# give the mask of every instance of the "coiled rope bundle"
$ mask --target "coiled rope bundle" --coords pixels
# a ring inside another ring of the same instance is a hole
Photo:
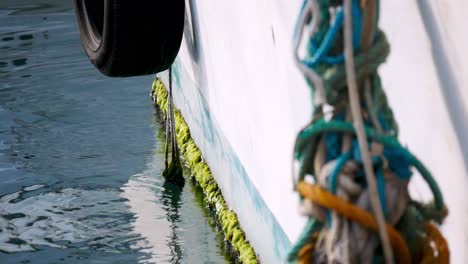
[[[298,168],[294,182],[300,197],[300,212],[309,218],[301,236],[290,252],[287,260],[302,263],[449,263],[448,245],[434,224],[441,224],[447,213],[440,190],[429,172],[423,164],[398,142],[398,128],[382,87],[377,69],[389,54],[389,45],[383,32],[377,29],[379,0],[305,0],[297,23],[294,38],[294,53],[297,65],[306,78],[311,88],[314,104],[313,119],[297,136],[294,155]],[[428,184],[434,196],[433,202],[425,204],[411,199],[408,190],[408,184],[413,173],[412,168],[416,169]],[[306,51],[301,50],[305,38]]]

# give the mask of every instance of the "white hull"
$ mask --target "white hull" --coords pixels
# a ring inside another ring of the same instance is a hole
[[[175,101],[190,127],[192,136],[201,150],[222,190],[226,200],[237,214],[247,236],[263,263],[280,263],[291,242],[295,240],[303,227],[304,219],[297,213],[298,195],[293,192],[291,170],[293,145],[296,134],[311,118],[310,91],[292,60],[292,32],[301,1],[191,0],[183,44],[175,68]],[[449,241],[453,263],[468,263],[468,227],[464,224],[468,216],[468,177],[466,168],[468,156],[468,93],[463,84],[468,82],[468,52],[462,49],[468,46],[468,33],[463,10],[468,10],[468,3],[462,0],[414,1],[395,0],[382,2],[380,24],[390,40],[392,52],[387,62],[379,71],[383,79],[383,84],[401,130],[400,140],[427,165],[438,181],[444,194],[450,213],[442,229]],[[428,187],[415,175],[411,189],[413,196],[422,199],[430,198]]]

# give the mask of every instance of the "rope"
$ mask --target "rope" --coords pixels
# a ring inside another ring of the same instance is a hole
[[[297,186],[299,193],[306,198],[323,207],[334,210],[334,211],[350,220],[357,222],[363,226],[374,231],[378,231],[378,225],[376,219],[370,213],[339,198],[319,186],[309,184],[301,181]],[[399,263],[411,263],[411,256],[407,245],[401,234],[390,225],[384,224],[385,232],[389,237],[392,245],[399,257]]]
[[[358,92],[354,67],[354,57],[352,43],[353,39],[352,34],[352,20],[350,0],[344,0],[345,20],[345,57],[347,77],[349,101],[355,128],[360,149],[363,160],[364,169],[366,178],[370,192],[370,199],[373,211],[374,211],[378,226],[378,229],[385,257],[386,263],[394,263],[393,259],[394,259],[388,236],[385,229],[385,220],[381,203],[377,187],[376,179],[372,165],[367,138],[365,133]]]
[[[428,184],[434,196],[434,209],[438,211],[446,211],[441,191],[431,174],[421,161],[420,161],[398,142],[394,137],[383,135],[371,128],[365,126],[365,130],[367,138],[376,141],[385,145],[386,149],[390,152],[396,152],[392,154],[403,157],[397,161],[399,164],[401,159],[406,160],[409,164],[414,166],[419,172],[423,178]],[[355,129],[350,123],[339,121],[331,121],[327,122],[322,118],[317,120],[314,124],[307,127],[300,132],[297,137],[295,147],[295,158],[299,160],[303,159],[303,153],[306,152],[306,143],[309,142],[314,141],[314,138],[324,133],[328,132],[355,133]],[[304,179],[305,175],[302,175],[299,179]],[[443,218],[447,213],[442,213]],[[310,151],[314,152],[315,148]],[[393,167],[393,169],[397,169],[399,168]],[[390,167],[393,166],[390,162]],[[404,166],[406,164],[400,164]]]
[[[401,263],[448,263],[449,257],[448,245],[433,223],[441,223],[447,214],[442,194],[436,182],[423,163],[398,142],[398,127],[377,73],[378,66],[385,61],[390,49],[384,33],[378,29],[379,0],[357,1],[304,0],[294,32],[293,42],[295,62],[311,88],[313,107],[312,121],[298,133],[294,148],[294,158],[297,162],[297,172],[293,171],[294,185],[299,194],[301,214],[309,218],[303,232],[288,254],[288,261],[303,263],[365,263],[382,262],[393,263],[394,256]],[[412,199],[407,189],[413,173],[412,169],[416,169],[431,189],[434,199],[432,203],[422,203]],[[304,47],[306,56],[302,56]]]
[[[425,252],[423,260],[420,262],[425,264],[434,263],[446,264],[450,263],[450,257],[448,245],[445,239],[437,228],[432,223],[428,223],[425,227],[426,233],[428,237],[428,245]],[[433,248],[430,244],[432,242],[436,245]]]
[[[172,89],[172,67],[169,67],[169,92],[167,96],[168,105],[168,109],[166,117],[166,136],[165,159],[165,168],[162,174],[166,181],[174,184],[179,186],[183,186],[185,184],[185,180],[183,176],[183,171],[180,159],[180,155],[179,148],[177,143],[175,125],[174,111],[174,107]],[[169,144],[171,144],[171,160],[168,165],[168,160]]]
[[[311,253],[313,252],[315,245],[316,242],[318,238],[318,233],[316,232],[317,233],[313,233],[310,239],[310,243],[304,245],[300,250],[298,254],[299,259],[298,264],[304,264],[312,262]]]

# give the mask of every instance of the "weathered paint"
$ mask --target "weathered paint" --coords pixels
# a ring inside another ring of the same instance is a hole
[[[175,102],[183,114],[184,118],[190,129],[190,135],[203,154],[203,160],[207,161],[215,179],[222,191],[224,198],[231,209],[237,214],[239,222],[246,234],[246,238],[254,247],[262,262],[271,263],[279,263],[283,260],[290,245],[289,240],[255,187],[250,180],[243,166],[219,128],[212,118],[204,99],[197,88],[184,77],[180,64],[176,63],[174,67],[174,74],[176,80],[174,94],[176,95]],[[169,80],[165,74],[160,76],[165,83]],[[183,94],[180,86],[183,82]]]
[[[292,61],[291,44],[292,31],[301,1],[269,0],[247,1],[225,1],[189,0],[184,40],[176,65],[177,77],[175,100],[191,129],[192,136],[204,155],[229,205],[236,212],[250,242],[265,263],[277,263],[284,254],[290,240],[295,240],[302,229],[304,219],[296,213],[297,197],[292,188],[291,175],[292,148],[296,133],[311,117],[309,89]],[[390,40],[392,51],[387,63],[380,69],[384,87],[401,129],[400,138],[431,170],[440,184],[451,213],[442,229],[449,241],[455,263],[467,263],[467,248],[468,228],[463,221],[468,218],[466,189],[468,185],[464,153],[468,149],[466,131],[466,112],[468,93],[462,86],[468,75],[467,53],[461,49],[467,45],[467,35],[463,33],[465,17],[461,10],[467,5],[463,0],[411,1],[381,1],[381,25]],[[411,187],[412,194],[419,199],[429,199],[429,191],[421,179],[415,177]]]
[[[241,228],[236,214],[231,210],[229,210],[216,181],[214,179],[208,166],[204,160],[200,151],[191,137],[188,126],[179,110],[174,109],[176,137],[179,145],[180,150],[186,164],[196,181],[202,189],[205,196],[205,201],[213,210],[222,228],[225,240],[231,243],[238,256],[241,263],[253,264],[258,263],[255,253],[249,242],[246,240],[245,235]],[[166,114],[168,110],[167,92],[163,83],[161,80],[155,80],[152,90],[152,98],[160,109]]]

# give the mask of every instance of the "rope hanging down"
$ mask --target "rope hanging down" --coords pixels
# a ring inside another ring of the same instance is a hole
[[[297,65],[309,83],[314,104],[313,119],[297,136],[294,154],[298,167],[294,182],[300,198],[300,212],[309,218],[301,236],[290,252],[287,260],[302,263],[415,263],[449,263],[449,253],[447,243],[434,224],[442,222],[447,213],[442,196],[437,184],[423,164],[398,142],[398,128],[384,93],[377,70],[379,65],[384,62],[389,52],[389,45],[383,32],[377,29],[379,0],[360,1],[356,0],[333,1],[325,0],[304,0],[294,34],[294,54]],[[426,181],[434,195],[434,202],[426,204],[413,200],[408,193],[408,184],[412,175],[412,167],[416,169]],[[304,40],[306,44],[305,58],[301,55]]]
[[[179,186],[183,186],[185,182],[183,175],[183,171],[180,159],[180,155],[179,148],[177,143],[175,127],[174,108],[172,89],[172,65],[169,69],[169,92],[167,98],[168,105],[168,109],[167,114],[165,118],[166,124],[166,136],[165,159],[165,168],[162,174],[166,181],[167,182],[173,183]],[[169,159],[168,154],[171,145],[171,154],[172,152],[170,163],[168,164]]]

